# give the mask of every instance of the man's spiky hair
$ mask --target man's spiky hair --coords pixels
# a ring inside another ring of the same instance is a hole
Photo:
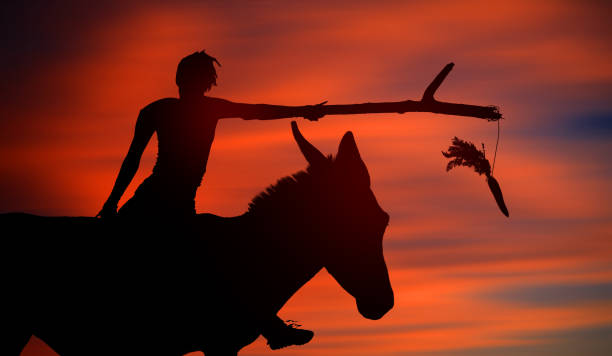
[[[187,87],[191,86],[204,87],[206,91],[210,90],[213,85],[216,85],[217,74],[214,63],[221,66],[217,59],[209,55],[204,51],[194,53],[183,58],[178,65],[176,75],[176,84],[180,87],[184,86]]]

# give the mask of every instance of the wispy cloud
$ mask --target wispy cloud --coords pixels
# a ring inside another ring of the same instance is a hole
[[[530,285],[509,287],[496,291],[492,291],[483,295],[486,298],[512,303],[516,303],[544,307],[548,306],[555,307],[562,305],[577,305],[585,303],[600,302],[610,302],[612,305],[612,283],[600,283],[582,284],[574,283],[570,284],[564,283],[565,284]]]

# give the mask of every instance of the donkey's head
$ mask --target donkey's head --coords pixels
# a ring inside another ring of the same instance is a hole
[[[293,135],[310,166],[310,170],[317,181],[318,191],[313,204],[319,221],[324,226],[319,237],[322,248],[324,266],[342,287],[355,298],[359,312],[368,319],[379,319],[393,307],[394,299],[383,254],[382,238],[389,221],[389,215],[381,209],[370,187],[370,178],[366,167],[360,156],[352,133],[348,132],[342,137],[336,157],[332,160],[327,158],[301,135],[295,122],[292,122]]]

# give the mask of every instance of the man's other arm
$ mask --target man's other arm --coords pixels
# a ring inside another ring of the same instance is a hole
[[[138,169],[142,155],[155,130],[155,128],[150,110],[147,108],[141,110],[137,120],[133,139],[131,143],[127,154],[122,164],[114,185],[109,197],[103,207],[97,216],[103,217],[107,217],[115,215],[117,210],[117,205],[123,194],[135,175]]]

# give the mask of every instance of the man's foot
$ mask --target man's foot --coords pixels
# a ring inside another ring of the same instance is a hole
[[[297,324],[291,323],[282,328],[278,330],[273,334],[268,336],[268,344],[271,349],[275,350],[289,346],[296,345],[302,345],[308,343],[314,337],[314,332],[309,330],[303,329],[299,329]]]

